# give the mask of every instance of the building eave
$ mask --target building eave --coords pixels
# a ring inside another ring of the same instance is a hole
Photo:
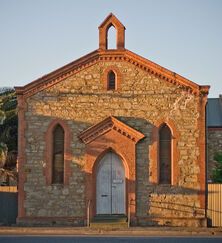
[[[18,95],[23,95],[27,97],[31,96],[38,92],[58,83],[72,75],[86,68],[99,62],[108,62],[123,61],[128,62],[132,64],[154,76],[172,84],[180,86],[185,90],[190,93],[197,95],[207,95],[209,91],[210,86],[206,85],[199,85],[185,78],[180,75],[165,68],[155,63],[132,52],[126,49],[122,50],[115,50],[117,49],[109,50],[102,50],[98,49],[64,66],[48,74],[41,77],[22,87],[15,87],[16,93]]]

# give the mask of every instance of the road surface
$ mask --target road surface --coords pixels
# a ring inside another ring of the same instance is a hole
[[[108,243],[144,243],[222,243],[222,237],[167,237],[141,237],[137,236],[133,237],[123,237],[115,236],[117,237],[103,236],[0,236],[0,243],[103,243],[101,242]]]

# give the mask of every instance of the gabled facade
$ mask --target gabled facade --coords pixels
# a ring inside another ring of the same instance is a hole
[[[60,223],[72,225],[85,225],[97,215],[106,214],[112,215],[121,214],[128,216],[131,225],[157,225],[202,226],[206,224],[205,205],[205,110],[209,86],[201,86],[134,53],[125,48],[125,26],[111,13],[99,27],[99,49],[69,64],[22,87],[16,87],[19,110],[19,211],[17,222],[23,224],[51,224]],[[111,26],[115,27],[117,35],[116,49],[107,49],[108,31]]]

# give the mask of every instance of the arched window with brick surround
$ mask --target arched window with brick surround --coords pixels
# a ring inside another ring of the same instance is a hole
[[[180,134],[175,125],[175,121],[168,118],[166,119],[162,118],[159,120],[155,121],[152,131],[152,143],[149,148],[150,168],[150,172],[149,170],[150,175],[149,179],[151,183],[160,184],[165,184],[178,185],[179,179],[179,170],[178,166],[179,156],[178,143],[180,136]]]
[[[160,127],[159,132],[159,183],[162,184],[171,184],[171,142],[172,136],[170,128],[165,124],[164,124]]]
[[[45,158],[46,164],[44,167],[44,174],[46,178],[46,185],[57,184],[69,185],[69,178],[71,175],[71,169],[70,165],[72,160],[72,153],[71,148],[72,132],[69,127],[66,121],[59,119],[55,119],[50,123],[45,135],[46,142],[45,153]]]
[[[116,65],[112,65],[112,66],[107,67],[104,71],[103,75],[104,85],[105,90],[109,90],[116,91],[121,90],[122,76],[122,75],[119,69]]]
[[[108,90],[115,90],[116,88],[116,75],[111,69],[108,74],[107,82],[108,82],[107,86]]]
[[[63,184],[64,180],[64,131],[62,127],[59,124],[55,126],[53,133],[53,149],[52,173],[52,183],[54,183]]]

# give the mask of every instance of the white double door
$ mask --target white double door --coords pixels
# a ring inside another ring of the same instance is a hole
[[[96,214],[125,214],[125,172],[124,167],[122,161],[119,156],[112,152],[108,152],[101,160],[99,164],[97,172],[96,185]]]

